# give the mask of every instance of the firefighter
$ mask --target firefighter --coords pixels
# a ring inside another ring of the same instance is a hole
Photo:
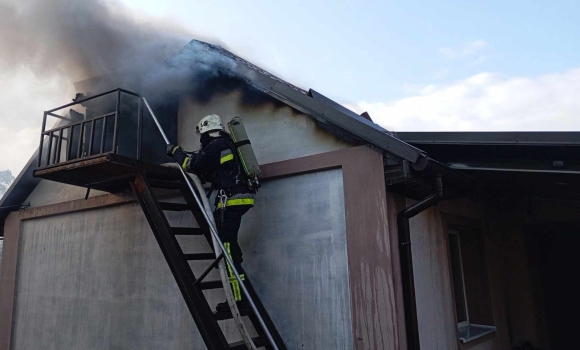
[[[219,235],[239,274],[244,279],[244,272],[241,265],[243,261],[241,248],[238,243],[238,234],[242,217],[254,204],[255,191],[246,187],[245,174],[241,167],[240,161],[230,135],[226,133],[220,117],[214,113],[201,119],[196,128],[196,132],[200,135],[201,149],[197,152],[186,154],[180,146],[174,145],[168,145],[166,151],[168,155],[173,157],[182,167],[186,172],[195,173],[201,178],[210,182],[213,190],[217,190],[214,215]],[[242,296],[241,289],[229,264],[227,264],[228,272],[233,293],[239,308],[245,308],[249,306],[246,300]],[[215,306],[217,311],[228,311],[229,307],[226,301]]]

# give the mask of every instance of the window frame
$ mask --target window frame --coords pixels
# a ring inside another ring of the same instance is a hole
[[[463,263],[463,259],[461,249],[461,245],[460,232],[456,230],[452,229],[448,229],[448,235],[455,235],[457,239],[457,246],[459,258],[460,270],[460,274],[463,292],[463,301],[465,310],[466,320],[461,322],[457,322],[458,329],[464,327],[469,326],[470,324],[469,312],[467,298],[467,294],[465,282],[465,277]],[[454,267],[450,266],[451,274],[454,274],[453,268]],[[455,310],[455,315],[457,320],[457,310]],[[451,246],[448,244],[449,249],[451,250]],[[451,251],[449,252],[451,255]],[[454,292],[455,294],[455,287]]]

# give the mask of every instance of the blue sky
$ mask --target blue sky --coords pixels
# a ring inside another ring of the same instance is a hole
[[[284,1],[100,0],[122,18],[128,15],[138,22],[164,23],[169,27],[183,27],[187,33],[184,43],[191,37],[220,44],[261,67],[305,89],[312,88],[359,113],[368,111],[375,122],[390,130],[399,131],[504,131],[521,130],[580,131],[580,1],[557,0],[540,2],[520,1],[368,1]],[[17,66],[3,66],[0,58],[0,109],[12,112],[0,114],[0,149],[5,151],[0,160],[0,170],[8,168],[17,174],[36,148],[42,111],[68,101],[74,93],[72,82],[65,76],[39,77],[24,64]],[[59,6],[68,6],[67,0],[49,0]],[[22,4],[17,0],[7,0],[15,4]],[[122,1],[129,10],[118,4]],[[29,41],[37,40],[33,34]]]
[[[494,72],[505,78],[520,76],[532,77],[566,70],[578,66],[580,55],[578,48],[580,29],[580,1],[557,1],[532,3],[528,1],[418,1],[286,1],[282,2],[260,1],[179,1],[122,0],[129,5],[142,9],[152,14],[175,18],[194,32],[219,39],[234,51],[296,83],[320,90],[335,98],[352,103],[362,100],[373,101],[389,101],[406,96],[408,86],[449,83],[482,72]],[[469,44],[480,40],[484,45],[469,52]],[[442,47],[457,51],[454,57],[443,54]]]

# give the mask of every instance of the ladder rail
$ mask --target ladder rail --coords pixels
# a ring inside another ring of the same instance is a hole
[[[215,240],[218,244],[226,260],[230,266],[241,288],[244,295],[247,299],[263,330],[271,345],[274,350],[280,350],[272,335],[269,329],[261,315],[255,303],[245,285],[239,273],[235,267],[232,260],[219,236],[216,228],[205,210],[203,205],[191,182],[191,180],[179,163],[178,167],[188,187],[204,217],[209,226],[210,232]],[[157,118],[154,113],[145,97],[141,97],[152,118],[164,140],[167,145],[171,144]]]
[[[195,277],[190,267],[182,257],[183,253],[175,237],[171,233],[169,229],[169,224],[143,173],[137,164],[138,175],[135,182],[131,185],[142,208],[146,218],[152,228],[155,237],[175,279],[186,304],[203,339],[208,349],[216,350],[227,349],[228,345],[227,341],[216,320],[212,318],[208,319],[212,313],[211,309],[203,295],[203,291],[195,285]]]
[[[226,297],[232,316],[248,350],[257,350],[256,346],[245,325],[239,310],[237,306],[232,288],[229,288],[229,281],[228,270],[223,260],[219,260],[218,262],[220,277],[224,286],[224,290]],[[201,196],[201,193],[205,193],[200,180],[195,174],[191,174],[190,177],[196,187],[204,206],[204,210],[212,220],[213,219],[212,210],[209,201],[205,196]],[[212,236],[212,245],[216,256],[218,255],[219,247],[215,238]],[[215,219],[211,221],[214,226],[215,224]],[[223,252],[219,255],[224,256]]]

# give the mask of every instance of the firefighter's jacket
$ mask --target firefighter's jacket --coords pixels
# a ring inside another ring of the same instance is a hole
[[[212,184],[212,188],[219,191],[223,189],[228,197],[227,206],[236,205],[254,205],[254,198],[255,192],[246,188],[243,183],[244,173],[239,160],[235,153],[234,146],[228,134],[222,132],[219,137],[210,137],[207,135],[202,135],[201,141],[202,147],[200,151],[191,155],[186,160],[184,166],[188,172],[195,173]],[[221,208],[221,203],[217,203],[217,209]]]

